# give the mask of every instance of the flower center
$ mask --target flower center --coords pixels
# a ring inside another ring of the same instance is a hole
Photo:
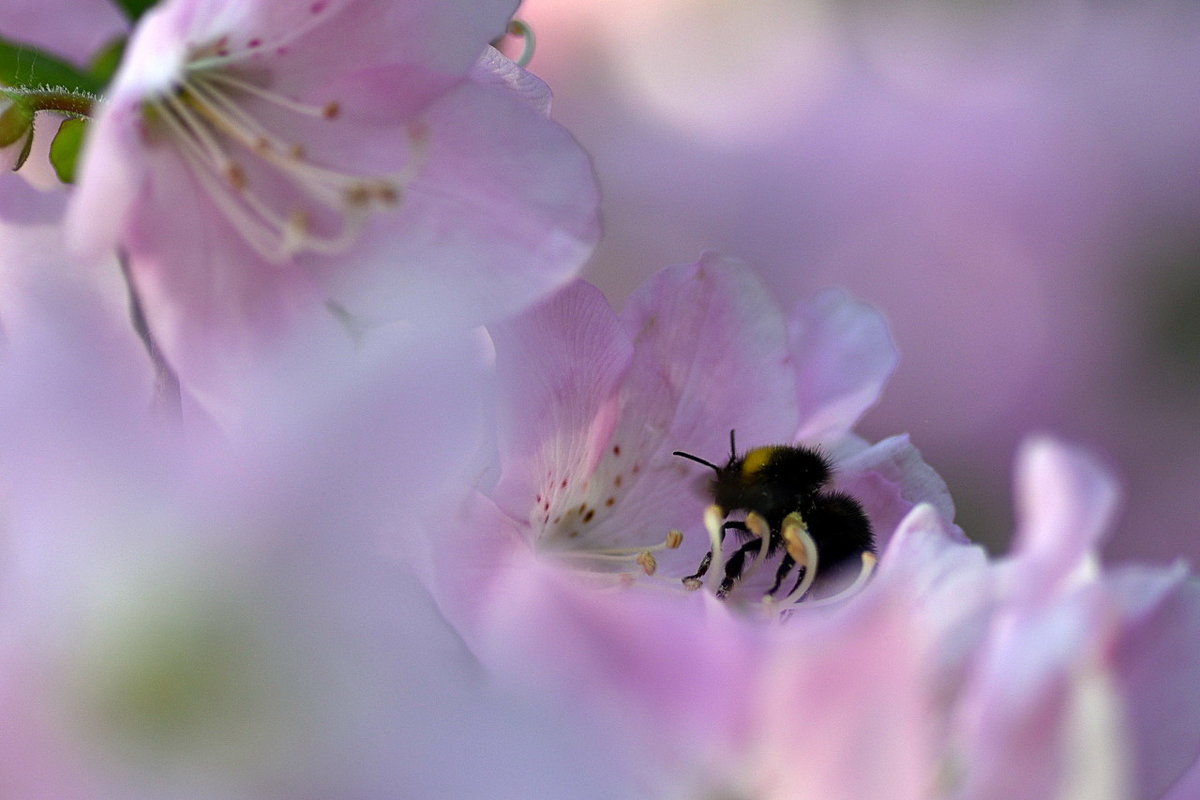
[[[361,175],[310,162],[305,143],[285,138],[266,126],[260,117],[269,117],[276,126],[292,130],[316,123],[332,123],[342,113],[338,101],[312,105],[289,98],[232,73],[224,64],[207,59],[190,64],[171,92],[149,99],[146,103],[216,207],[258,254],[276,264],[304,251],[333,255],[346,249],[356,238],[369,212],[395,207],[401,200],[403,188],[420,166],[425,133],[415,125],[407,128],[411,153],[409,165],[402,174],[386,176]],[[251,113],[256,108],[270,110],[269,115]]]

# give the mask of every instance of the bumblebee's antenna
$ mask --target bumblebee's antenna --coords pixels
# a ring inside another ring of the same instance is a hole
[[[680,451],[674,451],[672,455],[685,458],[706,466],[712,469],[716,472],[720,472],[720,468],[716,465],[697,456]]]
[[[737,454],[737,450],[735,440],[735,429],[731,428],[730,433],[730,457],[731,461],[736,460]]]

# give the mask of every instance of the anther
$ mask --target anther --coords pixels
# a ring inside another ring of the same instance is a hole
[[[804,577],[794,591],[785,598],[782,604],[786,607],[796,603],[802,599],[811,587],[817,575],[819,557],[815,543],[808,531],[807,527],[799,513],[793,512],[784,519],[781,531],[788,552],[796,562],[797,566],[805,569]]]
[[[765,518],[761,514],[752,511],[748,513],[744,522],[749,532],[760,540],[760,546],[751,564],[743,570],[740,580],[747,580],[765,560],[770,546],[770,528]]]
[[[811,537],[808,533],[807,526],[799,512],[793,512],[784,519],[781,534],[788,553],[799,567],[808,565],[809,549],[812,545],[812,552],[815,553],[815,546],[813,546]]]
[[[377,196],[384,205],[393,206],[399,202],[399,192],[397,188],[390,184],[384,183],[379,186],[377,190]]]
[[[646,575],[650,576],[654,575],[657,567],[657,563],[652,553],[647,550],[637,556],[636,561],[643,569]]]
[[[245,189],[247,184],[246,176],[244,170],[238,165],[232,162],[226,165],[225,172],[227,178],[231,186],[236,190],[241,191]]]

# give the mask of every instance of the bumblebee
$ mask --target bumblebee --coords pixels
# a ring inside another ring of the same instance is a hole
[[[840,568],[857,557],[862,560],[865,574],[875,564],[875,544],[871,525],[859,501],[847,494],[826,489],[834,471],[830,460],[815,449],[794,444],[756,447],[739,456],[733,429],[730,433],[730,456],[723,467],[691,454],[677,450],[672,454],[712,468],[715,474],[708,488],[714,503],[705,517],[716,546],[723,543],[726,532],[732,530],[744,542],[728,556],[716,596],[724,598],[743,576],[747,558],[759,550],[760,558],[767,558],[784,549],[773,583],[764,596],[775,596],[790,572],[799,565],[797,577],[787,598],[800,599],[815,579],[818,562],[822,573]],[[699,587],[713,560],[713,550],[708,551],[695,573],[681,580],[691,590]],[[727,520],[734,512],[745,512],[745,520]]]

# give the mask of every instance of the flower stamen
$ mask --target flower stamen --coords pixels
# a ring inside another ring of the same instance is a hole
[[[227,72],[216,70],[206,70],[201,74],[208,80],[218,82],[256,96],[290,111],[318,118],[333,119],[340,114],[340,105],[335,101],[328,102],[321,106],[310,105],[271,91],[255,84],[235,77]]]
[[[710,585],[716,582],[717,586],[724,575],[725,557],[723,546],[725,511],[720,506],[714,504],[705,509],[704,516],[705,529],[709,535],[712,558],[708,572]],[[713,590],[716,591],[716,587],[712,585]]]
[[[807,608],[813,608],[837,603],[847,599],[859,593],[872,575],[878,560],[876,556],[869,552],[862,552],[861,557],[861,565],[860,570],[854,581],[845,588],[829,596],[803,602],[800,607]]]
[[[287,111],[315,119],[332,120],[339,116],[341,108],[335,100],[319,106],[291,99],[223,70],[197,68],[194,61],[171,90],[146,102],[161,117],[185,159],[222,214],[260,256],[277,264],[305,251],[331,255],[343,252],[356,240],[370,211],[397,206],[403,196],[402,188],[422,167],[426,136],[422,128],[408,126],[411,158],[399,174],[364,176],[310,163],[303,143],[285,140],[268,130],[244,103],[251,96]],[[248,169],[253,163],[267,165],[267,174]]]
[[[781,602],[785,607],[799,602],[806,594],[816,579],[819,557],[817,547],[801,515],[796,511],[784,518],[781,533],[788,553],[794,560],[798,568],[806,570],[800,584]]]
[[[750,565],[743,570],[741,580],[748,580],[766,559],[770,544],[770,530],[769,525],[764,517],[756,512],[751,512],[746,516],[745,523],[748,531],[760,540],[760,546]]]
[[[663,541],[655,545],[639,547],[605,548],[590,550],[566,550],[555,554],[560,557],[605,563],[632,563],[638,565],[647,576],[653,576],[657,568],[657,562],[653,555],[654,552],[670,549],[676,549],[682,544],[683,536],[681,531],[671,530]]]

